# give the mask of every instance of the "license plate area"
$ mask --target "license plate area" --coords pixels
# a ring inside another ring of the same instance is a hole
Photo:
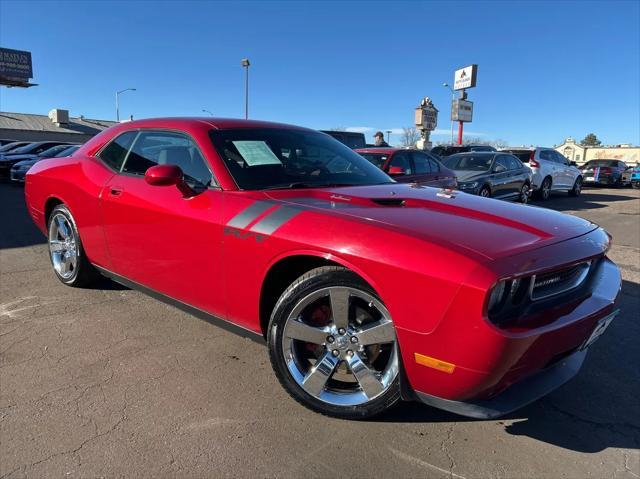
[[[591,335],[583,344],[580,348],[580,350],[584,350],[588,348],[602,335],[616,315],[618,314],[619,310],[617,310],[609,315],[599,320]]]

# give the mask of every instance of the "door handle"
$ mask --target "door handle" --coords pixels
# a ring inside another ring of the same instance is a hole
[[[120,196],[123,192],[123,188],[118,186],[112,186],[111,188],[110,186],[109,192],[111,196]]]

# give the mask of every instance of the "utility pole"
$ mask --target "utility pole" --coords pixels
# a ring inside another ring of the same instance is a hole
[[[241,64],[245,69],[245,119],[248,119],[249,97],[249,69],[250,63],[248,57],[241,60]]]

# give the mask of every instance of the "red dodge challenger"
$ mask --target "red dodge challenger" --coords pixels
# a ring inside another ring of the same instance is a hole
[[[322,133],[293,126],[255,121],[171,118],[135,121],[116,125],[95,137],[70,157],[40,161],[27,172],[25,193],[31,217],[47,237],[54,274],[66,285],[83,287],[102,274],[230,329],[266,341],[275,374],[292,397],[310,409],[341,418],[364,418],[380,413],[403,399],[412,399],[467,416],[489,418],[510,412],[552,391],[577,373],[589,348],[616,315],[614,304],[622,282],[618,268],[606,257],[611,237],[594,223],[556,212],[413,184],[400,184],[346,146]]]

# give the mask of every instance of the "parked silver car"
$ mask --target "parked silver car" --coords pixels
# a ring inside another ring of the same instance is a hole
[[[552,191],[567,191],[570,196],[578,196],[581,192],[583,180],[582,173],[573,162],[571,162],[561,154],[552,148],[534,147],[528,148],[523,147],[519,148],[503,148],[501,151],[509,152],[516,156],[524,163],[529,166],[533,174],[532,185],[534,194],[543,200],[548,200]]]

